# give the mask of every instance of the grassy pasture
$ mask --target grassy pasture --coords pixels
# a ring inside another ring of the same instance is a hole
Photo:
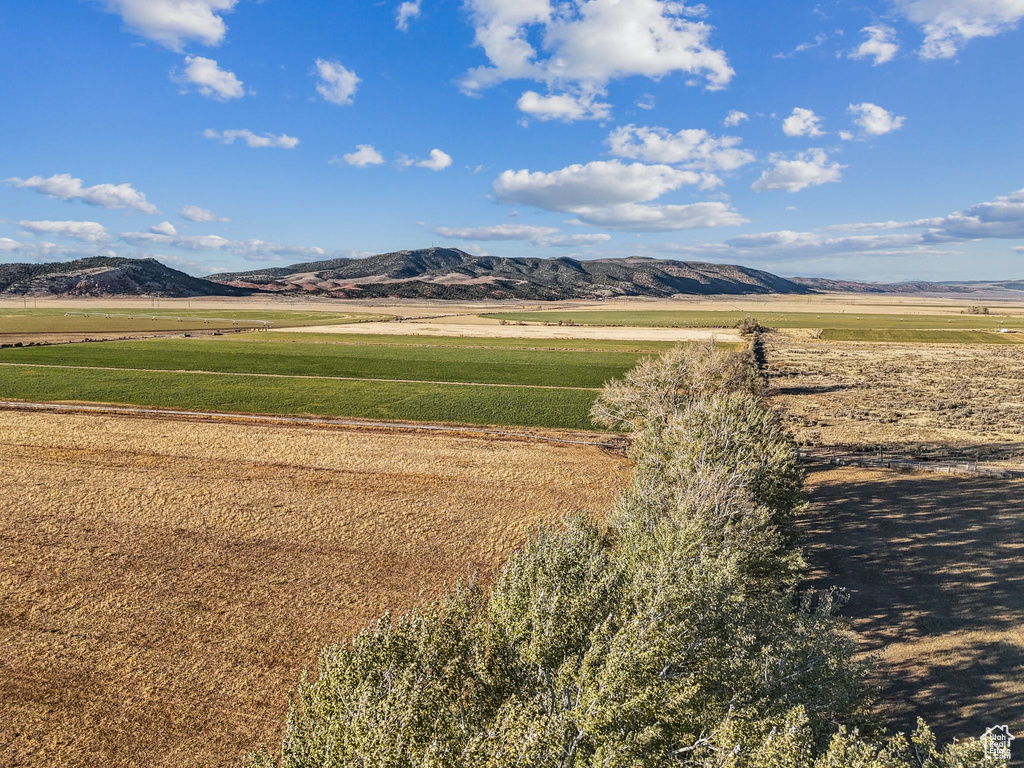
[[[328,341],[310,341],[303,335],[260,333],[238,337],[142,340],[0,349],[0,385],[0,397],[30,400],[85,401],[213,411],[322,416],[579,429],[594,429],[587,413],[599,387],[633,367],[644,352],[586,342],[573,349],[526,349],[501,346],[459,346],[478,339],[431,338],[432,345],[394,343],[397,336],[368,344],[358,335],[341,344],[333,334]]]
[[[970,330],[951,330],[874,329],[833,328],[823,330],[820,339],[832,341],[853,341],[903,343],[964,344],[1017,344],[1024,343],[1024,334],[1002,334],[992,331]]]
[[[598,353],[563,351],[445,347],[421,347],[372,344],[329,345],[275,340],[268,334],[259,334],[259,341],[236,342],[233,337],[197,339],[154,339],[141,341],[47,346],[0,350],[0,362],[8,362],[165,370],[181,370],[311,376],[366,378],[599,388],[610,378],[620,376],[636,364],[637,353],[604,350]]]
[[[0,334],[57,333],[103,333],[206,330],[261,326],[263,321],[271,322],[274,327],[292,327],[337,324],[385,319],[386,315],[284,310],[163,309],[109,309],[85,307],[81,310],[60,308],[32,309],[0,309]],[[87,312],[89,316],[68,313]]]
[[[81,401],[222,412],[241,412],[283,415],[305,415],[390,420],[580,429],[594,429],[588,414],[595,392],[586,390],[505,386],[468,386],[459,384],[280,378],[169,372],[0,366],[0,397],[34,401]]]
[[[745,317],[754,316],[764,325],[777,328],[868,329],[934,329],[953,330],[962,329],[981,330],[1005,327],[1024,329],[1024,316],[972,315],[937,315],[846,313],[710,311],[610,310],[582,311],[545,310],[532,312],[487,313],[485,317],[513,321],[557,323],[561,321],[570,321],[579,325],[696,328],[729,328]]]

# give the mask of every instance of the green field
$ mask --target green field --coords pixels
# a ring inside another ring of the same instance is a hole
[[[93,367],[332,377],[600,388],[607,379],[620,376],[635,365],[638,354],[615,351],[586,352],[452,347],[425,347],[370,344],[334,345],[273,340],[269,334],[260,334],[260,341],[236,341],[234,337],[150,340],[43,346],[0,350],[0,362]]]
[[[874,329],[824,329],[820,338],[829,341],[854,341],[900,343],[951,344],[1024,344],[1024,333],[1004,334],[991,331],[965,330],[950,330]]]
[[[395,343],[396,336],[381,342],[366,342],[354,335],[349,343],[298,340],[276,334],[261,333],[242,336],[162,339],[25,347],[0,350],[0,398],[46,401],[84,401],[201,410],[583,429],[595,428],[587,415],[599,388],[609,379],[623,375],[646,350],[627,351],[597,347],[560,350],[459,346],[468,339],[434,338],[435,346]]]
[[[456,384],[371,382],[306,379],[261,378],[177,373],[30,368],[0,366],[0,397],[36,401],[82,401],[210,411],[290,415],[308,415],[355,418],[584,429],[593,429],[588,414],[595,393],[584,390],[461,386]]]
[[[264,321],[275,327],[296,327],[348,323],[384,319],[389,316],[346,312],[329,312],[277,310],[165,309],[16,309],[0,308],[0,334],[59,333],[73,333],[77,334],[164,331],[208,330],[263,326]]]
[[[620,311],[610,310],[588,311],[555,311],[488,313],[485,317],[515,321],[546,323],[570,322],[579,325],[647,327],[708,328],[731,328],[740,320],[749,316],[756,317],[763,325],[778,328],[807,328],[811,329],[852,328],[883,329],[971,329],[981,330],[1005,327],[1024,329],[1024,316],[972,315],[937,315],[846,313],[711,311]]]

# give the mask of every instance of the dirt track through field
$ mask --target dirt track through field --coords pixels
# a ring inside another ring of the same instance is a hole
[[[0,502],[0,766],[190,767],[235,765],[244,751],[278,740],[288,692],[323,645],[351,634],[387,610],[403,611],[474,569],[488,574],[522,543],[528,525],[577,510],[605,512],[626,476],[626,460],[598,447],[461,434],[368,432],[298,425],[218,423],[112,415],[0,411],[0,464],[5,470]]]

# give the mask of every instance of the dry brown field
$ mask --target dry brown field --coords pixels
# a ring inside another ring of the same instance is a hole
[[[1024,481],[869,469],[819,467],[809,473],[810,507],[802,522],[816,586],[839,585],[848,589],[851,598],[844,613],[850,616],[865,653],[875,655],[879,711],[894,729],[911,730],[918,716],[924,716],[942,739],[980,736],[989,726],[1005,724],[1016,734],[1024,730]]]
[[[219,423],[95,415],[0,412],[0,466],[5,467],[0,509],[0,766],[206,767],[234,765],[247,750],[278,740],[288,694],[324,644],[348,636],[388,610],[403,611],[473,570],[488,574],[522,543],[529,526],[577,509],[600,513],[609,507],[628,470],[624,459],[597,447],[471,436]]]
[[[737,342],[741,337],[733,330],[710,329],[579,326],[571,327],[552,325],[502,325],[495,319],[476,317],[450,316],[436,320],[415,320],[398,323],[390,322],[374,322],[278,329],[283,332],[306,333],[409,335],[444,337],[508,338],[517,339],[596,339],[677,342],[716,340],[724,342]]]
[[[775,401],[786,411],[801,442],[809,446],[841,449],[881,446],[890,451],[912,454],[952,452],[981,459],[1024,466],[1024,346],[981,345],[893,344],[818,341],[802,335],[777,333],[769,335],[768,362]]]
[[[155,303],[148,298],[42,298],[35,301],[38,308],[63,308],[81,310],[92,307],[137,309],[158,306],[164,309],[283,310],[291,308],[306,311],[369,311],[411,317],[473,316],[487,312],[522,310],[572,309],[617,310],[687,310],[763,312],[854,312],[892,314],[959,314],[967,305],[986,304],[999,313],[1024,315],[1024,304],[1018,301],[969,297],[962,298],[838,293],[824,293],[807,296],[770,295],[758,296],[683,296],[670,299],[628,298],[547,302],[503,301],[464,302],[384,299],[374,300],[341,300],[329,298],[276,295],[234,298],[160,299]],[[0,298],[0,309],[33,307],[33,300]]]

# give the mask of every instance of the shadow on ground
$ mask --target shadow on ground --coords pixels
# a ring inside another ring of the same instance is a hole
[[[815,587],[834,585],[846,588],[851,596],[846,610],[867,651],[877,655],[880,710],[893,728],[910,729],[918,716],[924,716],[942,738],[978,736],[989,726],[1007,723],[1014,732],[1024,731],[1024,481],[850,468],[813,467],[808,477],[810,507],[802,520]]]

